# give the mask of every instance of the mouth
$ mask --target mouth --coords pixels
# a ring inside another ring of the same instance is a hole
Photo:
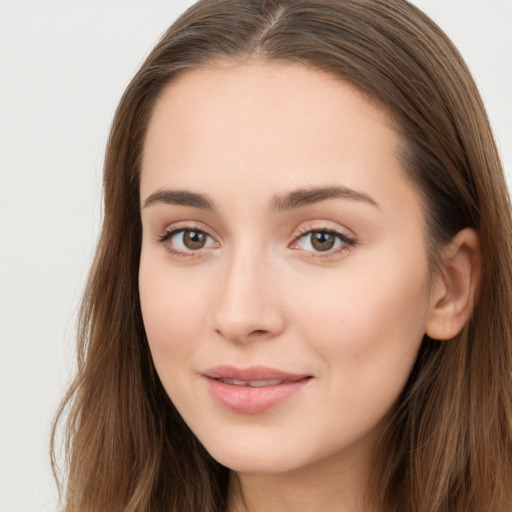
[[[247,368],[238,368],[230,366],[220,366],[209,369],[203,373],[208,385],[209,392],[216,402],[224,408],[237,413],[248,414],[256,414],[278,405],[300,392],[309,382],[314,377],[304,374],[295,374],[265,367],[255,366]]]
[[[209,378],[221,380],[232,381],[231,384],[238,385],[243,382],[244,383],[274,381],[295,381],[312,376],[305,374],[298,374],[263,366],[252,366],[244,368],[240,368],[229,365],[222,365],[210,368],[203,372],[203,375]]]
[[[258,380],[248,381],[232,379],[226,378],[221,379],[216,379],[223,383],[236,386],[251,387],[262,387],[279,385],[287,381],[281,380]]]

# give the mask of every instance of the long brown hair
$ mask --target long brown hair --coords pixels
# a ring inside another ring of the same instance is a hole
[[[116,112],[107,149],[104,173],[104,225],[81,308],[78,341],[78,374],[59,411],[55,429],[66,415],[65,512],[131,511],[220,512],[225,510],[229,471],[211,458],[181,419],[159,381],[150,356],[140,310],[137,281],[141,235],[139,200],[139,170],[145,134],[154,104],[166,85],[185,70],[196,69],[217,58],[239,60],[255,57],[276,61],[298,62],[329,73],[355,86],[391,114],[403,142],[402,157],[404,169],[423,197],[427,223],[430,259],[434,268],[440,248],[460,230],[472,226],[480,236],[484,265],[480,296],[470,322],[455,339],[445,342],[426,339],[379,448],[371,496],[381,510],[400,512],[512,511],[512,227],[510,203],[501,164],[482,101],[463,59],[446,36],[427,16],[404,0],[201,0],[187,11],[166,32],[129,85]]]

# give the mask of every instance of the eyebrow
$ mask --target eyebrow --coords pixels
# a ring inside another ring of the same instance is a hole
[[[377,202],[370,196],[364,193],[342,186],[334,186],[307,188],[301,188],[278,196],[274,196],[271,202],[271,208],[275,211],[286,211],[299,208],[332,199],[346,199],[364,202],[378,208],[380,208]],[[189,191],[181,190],[158,190],[147,198],[144,203],[144,208],[157,204],[178,205],[213,211],[215,209],[213,201],[205,195]]]
[[[176,205],[187,206],[204,210],[214,210],[213,202],[208,197],[204,195],[188,191],[178,190],[159,190],[149,196],[144,203],[144,208],[160,203],[161,204]]]
[[[342,186],[333,186],[314,188],[303,188],[292,191],[283,195],[274,197],[272,201],[272,209],[278,211],[285,211],[306,206],[331,199],[347,199],[365,202],[375,207],[380,208],[377,202],[370,196],[364,193]]]

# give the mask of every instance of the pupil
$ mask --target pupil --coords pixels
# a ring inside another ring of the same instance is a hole
[[[190,231],[186,231],[184,235],[184,243],[187,248],[192,249],[199,249],[203,247],[205,243],[205,234],[200,232]]]
[[[313,233],[312,244],[317,250],[322,251],[326,251],[330,249],[334,246],[335,240],[334,236],[329,233],[323,232],[317,232]]]

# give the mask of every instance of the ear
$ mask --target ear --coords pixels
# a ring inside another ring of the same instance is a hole
[[[482,275],[482,257],[479,239],[477,233],[472,228],[466,228],[458,233],[448,245],[442,255],[440,275],[435,283],[432,295],[430,313],[427,320],[426,331],[427,336],[433,339],[442,340],[450,339],[459,334],[470,318],[473,310]]]

